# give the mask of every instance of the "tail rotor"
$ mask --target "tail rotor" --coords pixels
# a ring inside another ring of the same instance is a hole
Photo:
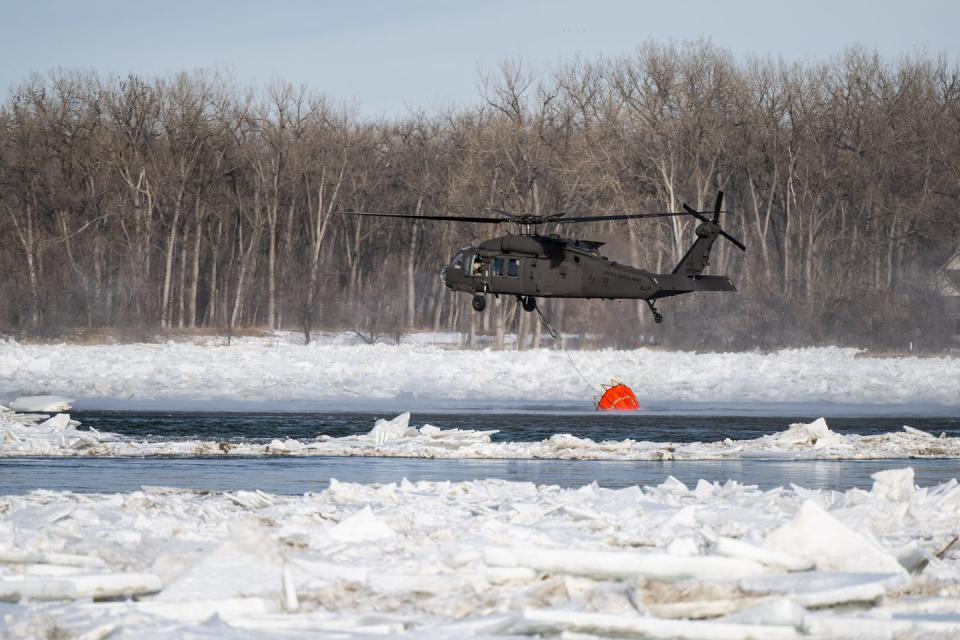
[[[712,219],[707,217],[702,213],[695,210],[684,203],[682,206],[685,212],[700,220],[705,223],[718,226],[718,234],[737,246],[740,250],[745,251],[746,247],[742,242],[719,227],[719,217],[722,212],[723,191],[718,191],[714,209]]]

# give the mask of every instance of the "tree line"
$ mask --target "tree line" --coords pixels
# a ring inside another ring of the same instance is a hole
[[[902,348],[909,342],[932,348],[947,345],[950,326],[932,282],[960,239],[960,76],[956,62],[924,53],[891,61],[857,47],[816,64],[735,56],[703,41],[680,44],[645,43],[629,56],[577,61],[550,69],[531,69],[512,61],[481,77],[475,103],[388,119],[367,119],[327,95],[279,81],[246,89],[223,73],[193,72],[164,78],[114,77],[63,69],[32,77],[12,90],[0,109],[0,328],[15,335],[53,335],[79,328],[154,332],[202,327],[231,332],[250,327],[299,330],[352,329],[372,338],[415,330],[458,331],[467,336],[519,334],[523,345],[540,345],[542,326],[505,298],[476,315],[467,298],[444,289],[438,274],[458,247],[487,238],[496,227],[350,217],[344,211],[475,214],[491,208],[533,213],[605,213],[709,208],[718,189],[726,192],[724,228],[747,243],[746,255],[721,240],[715,248],[709,273],[730,274],[738,294],[698,294],[663,302],[666,324],[654,326],[645,305],[632,301],[546,301],[541,307],[556,329],[622,347],[648,343],[697,348],[747,348],[829,343]],[[695,237],[692,217],[580,225],[573,235],[607,241],[611,257],[655,271],[669,271]]]

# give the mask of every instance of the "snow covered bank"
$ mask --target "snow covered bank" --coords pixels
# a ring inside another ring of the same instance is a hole
[[[75,398],[114,398],[134,400],[253,402],[353,400],[360,403],[393,400],[478,403],[563,401],[589,404],[590,393],[561,352],[544,350],[521,352],[462,351],[417,344],[392,345],[294,344],[282,338],[239,338],[229,347],[176,343],[97,346],[0,344],[0,401],[20,395],[55,393]],[[632,386],[643,401],[898,403],[957,404],[960,385],[960,358],[856,358],[856,349],[814,348],[766,353],[703,354],[646,350],[581,352],[571,354],[588,379],[597,384],[617,378]]]
[[[205,493],[153,488],[126,494],[78,494],[42,491],[0,498],[0,601],[0,633],[12,637],[154,638],[207,637],[365,637],[403,633],[440,638],[581,632],[603,635],[703,638],[889,637],[960,633],[960,486],[955,479],[928,489],[915,487],[911,468],[876,473],[873,489],[836,492],[781,488],[765,491],[731,482],[685,486],[672,478],[656,487],[610,490],[589,486],[573,489],[494,481],[369,485],[336,483],[323,493],[286,497],[257,492]]]
[[[410,413],[404,413],[391,420],[378,420],[369,433],[341,437],[321,436],[310,440],[276,439],[268,443],[189,440],[137,440],[114,433],[77,429],[81,424],[63,413],[55,416],[17,414],[0,409],[0,457],[39,456],[61,457],[80,456],[120,457],[172,456],[343,456],[484,459],[650,460],[771,459],[854,460],[916,458],[960,458],[960,438],[934,435],[905,426],[903,431],[872,435],[845,435],[831,431],[823,418],[809,424],[793,424],[785,431],[748,440],[732,440],[704,443],[671,443],[628,440],[599,442],[566,434],[558,434],[538,442],[492,442],[491,437],[496,431],[442,429],[428,424],[418,428],[409,425]]]

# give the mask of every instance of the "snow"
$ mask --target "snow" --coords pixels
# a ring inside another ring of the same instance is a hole
[[[574,490],[497,480],[369,485],[335,482],[324,492],[289,497],[258,492],[217,493],[155,488],[120,494],[81,494],[45,491],[0,498],[0,600],[0,635],[7,637],[213,638],[286,637],[353,638],[402,634],[433,638],[595,634],[693,638],[908,637],[960,634],[960,549],[951,546],[960,520],[960,485],[954,480],[932,487],[907,486],[910,468],[877,474],[873,490],[821,491],[782,487],[764,491],[731,481],[687,487],[672,477],[659,486],[603,489],[591,484]],[[925,562],[902,564],[908,546]]]
[[[75,398],[89,407],[106,400],[166,402],[168,406],[186,402],[255,403],[371,403],[398,400],[416,401],[422,405],[464,402],[482,404],[575,402],[589,408],[590,392],[561,352],[548,350],[516,351],[471,351],[446,348],[450,336],[420,336],[400,344],[354,344],[342,336],[328,336],[305,347],[295,336],[279,334],[260,338],[235,338],[229,347],[219,337],[205,344],[185,343],[106,345],[42,345],[0,342],[0,400],[28,393],[54,393]],[[786,350],[770,353],[699,353],[650,350],[571,352],[571,356],[595,386],[615,378],[631,386],[643,402],[799,402],[895,404],[900,403],[959,404],[960,358],[869,358],[854,349],[828,347]]]
[[[161,456],[339,456],[483,459],[648,460],[787,459],[792,460],[846,460],[960,457],[960,437],[936,437],[914,428],[874,435],[841,434],[831,431],[823,418],[809,424],[792,424],[784,431],[752,439],[686,443],[654,442],[631,440],[599,442],[562,433],[537,442],[492,442],[493,430],[441,429],[432,425],[410,426],[410,413],[403,413],[390,420],[378,420],[368,433],[337,437],[322,435],[310,440],[274,439],[268,443],[189,440],[139,440],[113,433],[79,429],[80,423],[66,414],[55,415],[19,414],[0,408],[0,457],[39,456],[51,457],[72,456],[130,457]],[[891,472],[877,481],[883,494],[895,497],[909,491],[913,480]]]

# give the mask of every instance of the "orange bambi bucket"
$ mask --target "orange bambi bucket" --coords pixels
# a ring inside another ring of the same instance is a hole
[[[598,401],[597,406],[597,411],[635,411],[640,409],[640,404],[633,391],[625,385],[614,380],[612,385],[603,385],[605,391]]]

